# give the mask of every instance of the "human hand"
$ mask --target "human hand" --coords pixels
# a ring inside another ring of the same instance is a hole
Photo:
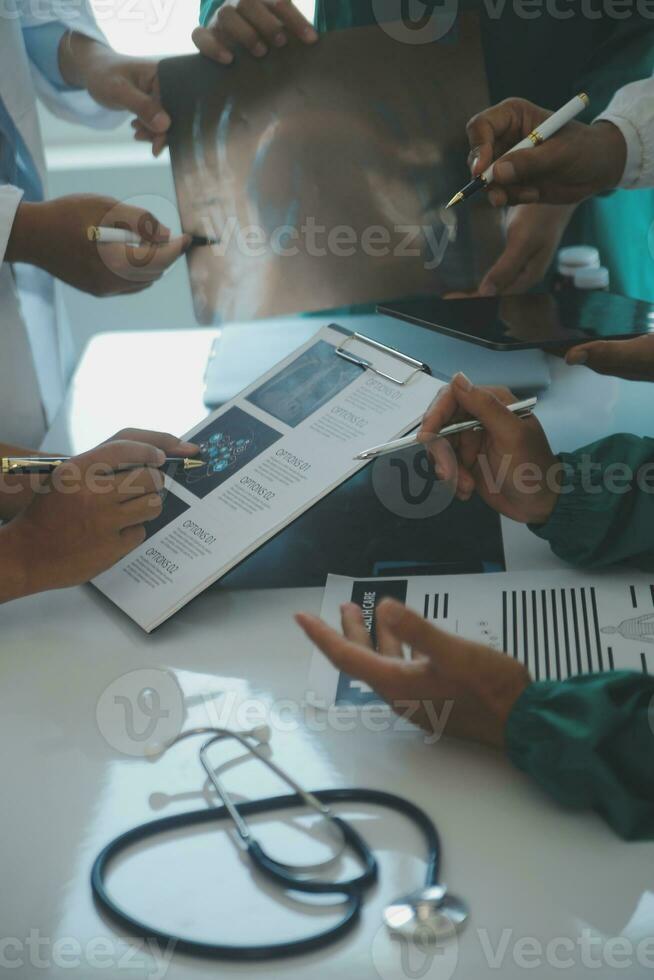
[[[549,116],[550,112],[522,99],[510,98],[474,116],[466,127],[471,149],[469,159],[472,175],[477,177],[496,160],[488,199],[495,207],[523,203],[571,204],[615,187],[620,182],[626,163],[626,143],[619,129],[609,122],[601,121],[592,125],[571,121],[557,134],[533,149],[524,149],[505,155]]]
[[[444,733],[498,747],[503,747],[506,723],[516,701],[531,681],[528,670],[513,658],[481,645],[441,631],[395,600],[384,599],[376,609],[376,631],[380,653],[375,652],[360,609],[356,604],[349,603],[341,607],[343,637],[317,617],[302,613],[294,617],[301,627],[337,668],[369,685],[401,715],[413,708],[411,720],[430,732],[434,731],[434,720],[445,719]],[[410,662],[402,658],[402,643],[412,647]]]
[[[478,290],[478,296],[488,297],[498,294],[519,294],[527,291],[542,280],[550,267],[574,208],[569,206],[560,207],[522,204],[510,209],[507,218],[506,241],[504,251],[483,278]]]
[[[271,48],[280,48],[286,46],[290,35],[308,44],[314,43],[319,39],[315,29],[290,0],[225,0],[216,12],[207,27],[198,27],[193,31],[192,38],[200,53],[206,57],[225,65],[231,64],[234,59],[233,49],[239,45],[256,58],[264,57]]]
[[[21,203],[17,210],[8,244],[6,256],[10,262],[24,262],[41,267],[57,278],[84,292],[97,296],[108,296],[141,291],[156,282],[191,243],[190,235],[182,235],[171,239],[169,230],[146,210],[123,204],[112,198],[88,194],[76,194],[39,203]],[[132,230],[144,244],[140,246],[89,242],[87,233],[88,227],[104,225]]]
[[[12,576],[17,594],[26,595],[49,589],[66,587],[86,582],[117,562],[145,539],[144,524],[161,514],[164,479],[160,469],[167,453],[153,444],[126,440],[109,442],[62,464],[36,488],[30,503],[20,514],[0,531],[3,553],[15,556],[19,572]],[[0,591],[3,598],[13,598],[5,592]]]
[[[134,140],[142,142],[149,142],[151,145],[152,156],[156,158],[160,156],[167,144],[169,123],[165,130],[161,129],[161,124],[157,130],[153,128],[140,116],[138,116],[131,121],[131,126],[134,132]],[[150,92],[158,102],[160,99],[160,87],[158,73],[157,71],[152,78]]]
[[[150,445],[164,452],[166,457],[183,458],[193,456],[200,452],[197,444],[180,440],[177,436],[164,432],[131,428],[124,428],[105,441],[102,445],[115,442],[127,441]]]
[[[86,89],[95,101],[106,108],[133,113],[136,118],[133,125],[137,139],[146,139],[152,143],[153,156],[158,156],[165,145],[171,119],[161,104],[158,79],[158,61],[153,59],[136,58],[120,55],[107,46],[76,32],[68,32],[62,39],[59,51],[59,62],[64,79],[73,86]]]
[[[579,345],[569,350],[565,358],[569,365],[585,365],[599,374],[614,376],[636,381],[654,381],[654,335],[650,334],[628,340],[596,341]]]
[[[505,408],[518,400],[509,390],[474,387],[465,375],[458,373],[450,385],[443,388],[427,410],[418,433],[418,439],[425,444],[439,478],[454,483],[456,495],[460,500],[469,500],[475,491],[492,508],[505,516],[522,523],[542,524],[547,522],[557,501],[561,468],[538,421],[533,417],[520,419]],[[468,418],[478,419],[484,425],[481,430],[461,433],[446,440],[433,438],[446,424]]]

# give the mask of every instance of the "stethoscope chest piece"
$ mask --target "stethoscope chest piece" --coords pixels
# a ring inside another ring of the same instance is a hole
[[[393,935],[422,944],[446,940],[461,930],[469,917],[469,908],[463,900],[449,893],[444,885],[437,884],[426,888],[422,888],[396,900],[384,910],[383,916],[386,926]]]

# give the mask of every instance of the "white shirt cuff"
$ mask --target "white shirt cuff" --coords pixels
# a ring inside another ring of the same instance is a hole
[[[626,161],[624,170],[618,186],[622,188],[637,188],[643,171],[644,159],[644,148],[637,128],[630,119],[607,111],[595,119],[594,122],[610,122],[621,132],[626,144]]]
[[[23,196],[23,191],[15,186],[5,184],[0,186],[0,263],[4,263],[5,256],[17,209]]]
[[[608,121],[617,127],[625,139],[627,152],[626,166],[619,187],[635,189],[654,186],[654,78],[650,77],[626,85],[617,91],[608,107],[595,121]]]

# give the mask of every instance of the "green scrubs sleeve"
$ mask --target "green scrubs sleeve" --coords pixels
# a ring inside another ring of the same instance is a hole
[[[645,570],[654,570],[654,439],[625,435],[614,435],[570,454],[564,453],[559,457],[565,467],[566,475],[557,504],[548,522],[544,525],[529,527],[537,536],[547,541],[557,556],[572,564],[593,568],[627,560]]]
[[[222,0],[201,0],[200,11],[200,25],[205,26],[218,8],[222,5]]]
[[[601,815],[620,836],[626,839],[654,839],[654,677],[633,672],[611,672],[576,677],[563,681],[536,682],[527,687],[516,703],[508,720],[506,731],[507,751],[513,763],[528,774],[550,795],[561,804],[575,808],[591,808]]]

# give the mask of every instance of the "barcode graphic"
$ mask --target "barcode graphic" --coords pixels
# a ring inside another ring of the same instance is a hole
[[[431,618],[434,620],[447,620],[449,613],[449,593],[439,593],[431,594],[429,593],[424,595],[424,604],[423,608],[424,618]]]
[[[543,590],[522,590],[502,591],[502,635],[503,649],[510,655],[524,663],[536,680],[565,678],[572,675],[602,671],[613,666],[613,652],[611,648],[603,650],[596,592],[595,587],[555,588]],[[644,653],[641,657],[642,669],[646,671]]]

